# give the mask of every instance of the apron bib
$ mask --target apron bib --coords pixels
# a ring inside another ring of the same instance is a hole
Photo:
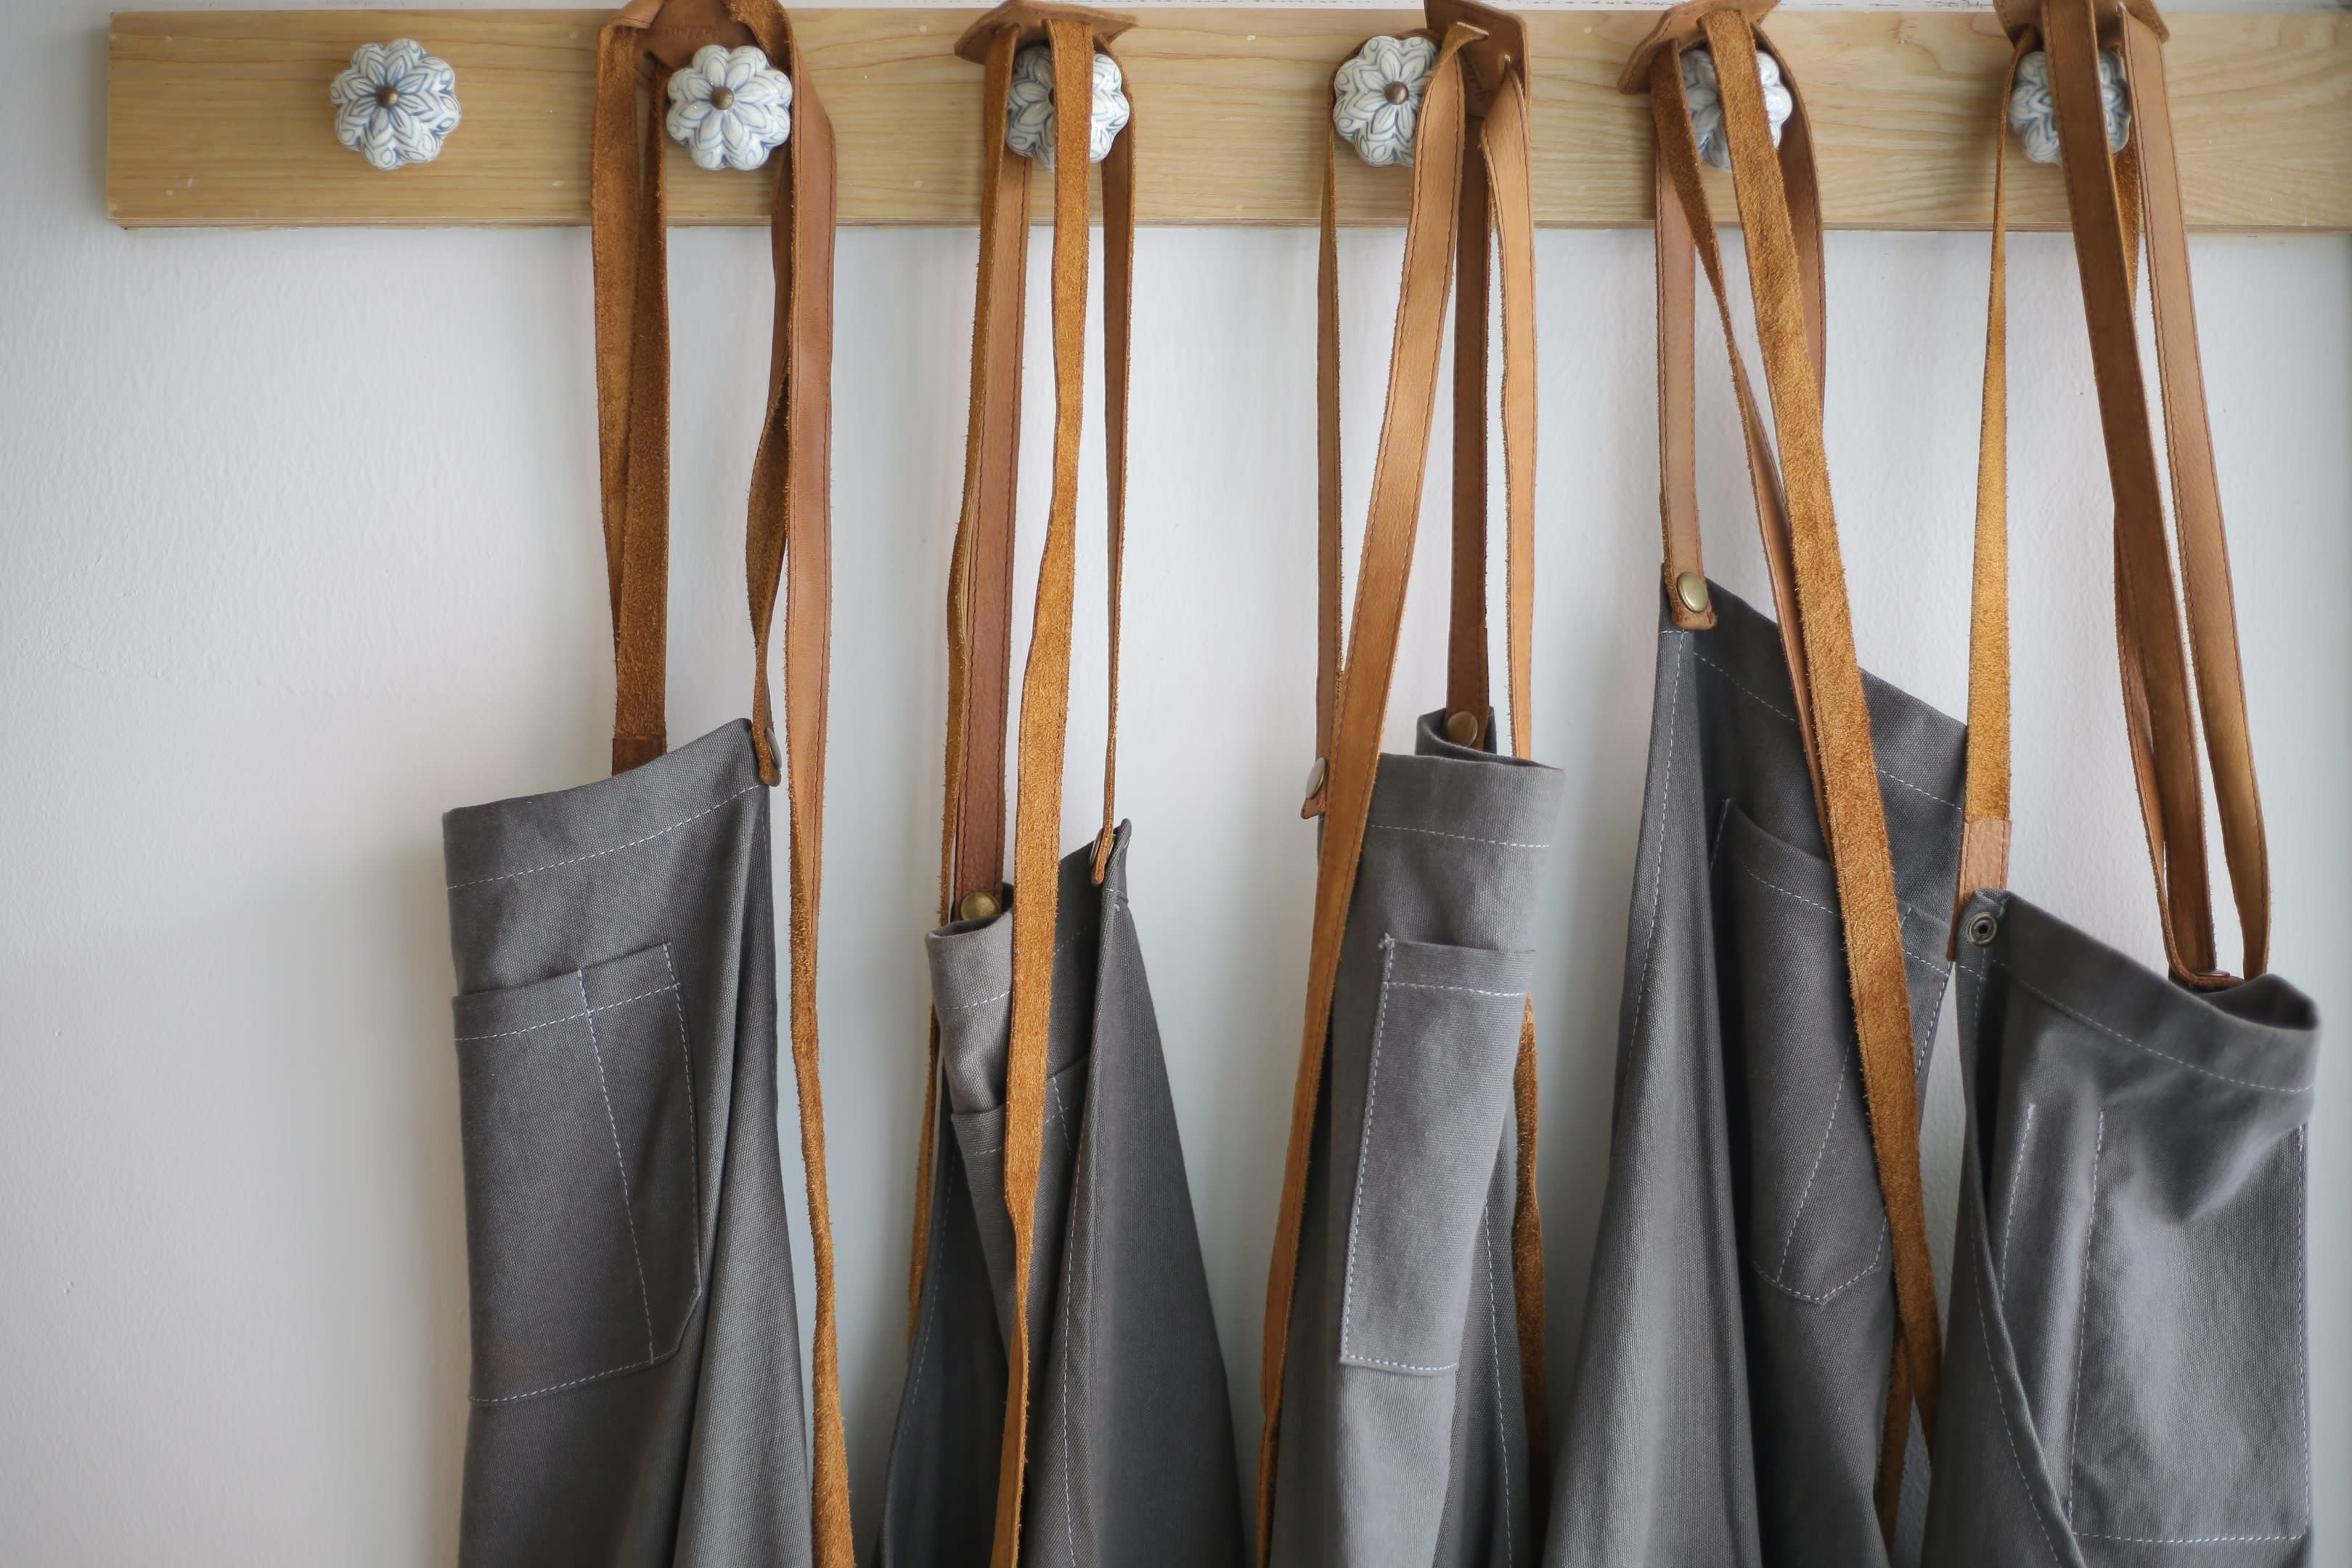
[[[1127,891],[1128,825],[1116,822],[1113,801],[1134,205],[1132,125],[1118,136],[1104,165],[1112,713],[1102,833],[1093,844],[1058,857],[1088,266],[1088,115],[1062,110],[1055,121],[1053,321],[1056,414],[1054,489],[1022,700],[1012,889],[1004,886],[1003,830],[1024,276],[1029,217],[1028,161],[1004,145],[1015,55],[1041,38],[1050,46],[1058,105],[1088,105],[1093,57],[1129,24],[1078,8],[1014,5],[992,12],[965,35],[958,52],[987,68],[982,121],[984,180],[967,487],[951,572],[950,726],[940,928],[928,938],[935,1028],[915,1232],[908,1365],[885,1484],[879,1561],[888,1568],[1084,1568],[1116,1563],[1236,1568],[1245,1561],[1227,1388],[1158,1031]]]
[[[599,42],[593,207],[604,521],[618,676],[613,778],[568,791],[452,811],[446,818],[471,1299],[473,1368],[458,1551],[463,1564],[850,1565],[852,1558],[837,1380],[814,990],[827,631],[826,471],[834,172],[831,133],[781,10],[769,0],[640,0],[606,25]],[[795,82],[793,136],[777,161],[775,348],[768,418],[751,488],[748,558],[757,668],[753,716],[667,752],[663,717],[667,550],[667,320],[660,116],[639,142],[636,95],[712,43],[759,45]],[[791,1033],[815,1258],[814,1447],[802,1369],[778,1123],[777,995],[769,787],[789,783]],[[785,557],[787,745],[770,730],[765,649]]]
[[[2171,974],[2158,974],[2007,889],[2010,752],[2005,481],[2004,165],[1997,179],[1975,586],[1958,1004],[1969,1119],[1952,1292],[1949,1366],[1926,1560],[1934,1568],[1991,1562],[2105,1568],[2196,1561],[2242,1568],[2306,1563],[2311,1553],[2305,1312],[2305,1132],[2316,1069],[2316,1017],[2309,999],[2264,969],[2268,928],[2267,860],[2240,676],[2233,605],[2194,332],[2187,251],[2164,84],[2161,25],[2151,8],[2053,0],[2004,10],[2017,54],[2046,47],[2115,502],[2117,624],[2127,717]],[[2214,952],[2198,732],[2205,736],[2250,980],[2221,973]],[[2177,594],[2133,306],[2144,233],[2180,566]],[[2107,153],[2097,76],[2101,47],[2120,49],[2130,89],[2131,138],[2119,156]]]
[[[1560,774],[1528,759],[1534,436],[1532,231],[1524,33],[1510,17],[1471,4],[1430,6],[1440,52],[1420,110],[1396,344],[1347,661],[1340,663],[1336,153],[1327,145],[1320,281],[1321,595],[1318,776],[1306,813],[1323,816],[1307,1023],[1268,1307],[1259,1500],[1262,1560],[1276,1568],[1414,1563],[1502,1566],[1535,1552],[1543,1430],[1540,1237],[1533,1190],[1535,1081],[1529,984],[1542,879],[1560,800]],[[1457,258],[1454,616],[1446,710],[1421,717],[1412,756],[1379,754],[1428,449],[1448,282]],[[1487,685],[1486,414],[1491,226],[1500,238],[1507,517],[1509,755],[1496,752]]]
[[[1918,1180],[1916,1096],[1932,1043],[1960,833],[1961,726],[1856,666],[1821,437],[1822,332],[1820,205],[1801,97],[1775,155],[1759,84],[1754,13],[1703,3],[1671,11],[1628,67],[1622,87],[1651,92],[1656,134],[1662,488],[1666,567],[1649,766],[1633,894],[1611,1158],[1574,1390],[1563,1426],[1546,1563],[1592,1568],[1638,1563],[1885,1564],[1895,1524],[1915,1400],[1932,1431],[1937,1329]],[[1704,45],[1717,65],[1778,443],[1765,432],[1736,346],[1732,366],[1779,621],[1706,582],[1698,547],[1692,403],[1694,242],[1735,345],[1720,253],[1700,181],[1679,56]]]

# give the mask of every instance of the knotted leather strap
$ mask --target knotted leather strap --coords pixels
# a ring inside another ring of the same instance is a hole
[[[1019,1557],[1030,1368],[1027,1321],[1045,1107],[1072,622],[1090,235],[1087,207],[1093,57],[1131,24],[1122,16],[1017,1],[992,11],[965,33],[958,53],[983,63],[982,237],[964,502],[957,531],[949,603],[950,720],[941,853],[941,921],[953,919],[967,894],[1003,894],[1003,790],[1013,587],[1012,565],[1028,203],[1028,161],[1004,145],[1011,80],[1017,51],[1042,37],[1052,48],[1055,100],[1052,302],[1056,416],[1052,490],[1021,701],[1013,840],[1013,973],[1006,1089],[1005,1194],[1014,1241],[1015,1325],[1008,1336],[1009,1374],[992,1563],[1013,1568]],[[1097,883],[1105,874],[1116,826],[1115,771],[1134,227],[1133,119],[1103,163],[1110,690],[1102,827],[1093,866]],[[934,1019],[910,1280],[910,1323],[921,1296],[935,1150],[939,1067]]]
[[[636,0],[601,30],[592,147],[592,220],[604,519],[616,662],[615,773],[663,754],[667,533],[668,334],[661,100],[667,77],[705,44],[757,44],[794,84],[792,136],[778,154],[772,230],[776,299],[766,413],[751,484],[745,561],[755,656],[751,730],[762,782],[786,784],[790,1033],[806,1174],[814,1279],[813,1534],[819,1568],[852,1568],[854,1560],[842,1416],[816,1001],[830,612],[829,456],[835,162],[831,127],[782,8],[767,0]],[[785,604],[785,739],[781,757],[772,727],[766,656],[780,585]],[[637,88],[649,81],[655,107],[639,138]]]
[[[2204,733],[2249,977],[2266,968],[2269,911],[2267,851],[2244,703],[2232,591],[2198,351],[2185,229],[2162,62],[2163,24],[2147,0],[2116,8],[2085,0],[2047,0],[2035,25],[2012,23],[2019,58],[2039,39],[2046,47],[2115,506],[2116,601],[2125,710],[2169,968],[2180,983],[2207,990],[2238,983],[2218,965],[2212,927],[2197,731]],[[2004,140],[1999,158],[1972,619],[1969,827],[1960,893],[2006,882],[2009,759],[2005,487]],[[2136,321],[2137,260],[2144,229],[2179,566],[2178,595]],[[2108,154],[2096,63],[2102,37],[2122,49],[2133,112],[2131,141],[2122,154]]]
[[[1529,755],[1535,425],[1533,226],[1524,33],[1511,17],[1460,0],[1431,5],[1432,30],[1444,29],[1437,61],[1420,110],[1403,272],[1383,426],[1344,661],[1342,647],[1336,142],[1327,142],[1318,279],[1318,742],[1324,766],[1305,814],[1323,816],[1306,1023],[1266,1310],[1258,1505],[1260,1561],[1269,1552],[1283,1386],[1310,1145],[1343,936],[1368,819],[1428,455],[1448,284],[1454,286],[1456,315],[1452,628],[1448,661],[1448,713],[1471,715],[1482,738],[1489,728],[1486,600],[1486,382],[1490,259],[1499,252],[1504,343],[1503,412],[1507,490],[1507,676],[1514,754]],[[1514,1087],[1517,1150],[1513,1248],[1524,1398],[1538,1474],[1546,1467],[1541,1231],[1533,1180],[1537,1145],[1536,1041],[1531,1004],[1525,1016]],[[1465,158],[1474,136],[1483,156]]]
[[[1940,1366],[1940,1335],[1920,1179],[1915,1056],[1900,920],[1869,720],[1848,610],[1822,434],[1818,263],[1807,266],[1784,160],[1811,169],[1810,137],[1798,115],[1776,156],[1759,83],[1755,21],[1769,5],[1718,5],[1701,0],[1670,12],[1628,67],[1623,87],[1649,87],[1659,154],[1718,302],[1748,445],[1752,477],[1823,834],[1838,885],[1865,1100],[1893,1247],[1898,1327],[1877,1496],[1882,1528],[1891,1542],[1912,1405],[1932,1443]],[[1704,42],[1717,68],[1777,441],[1767,438],[1736,347],[1728,290],[1700,174],[1678,57],[1684,47]],[[1661,226],[1661,244],[1681,245],[1671,223]],[[1669,507],[1669,550],[1676,540]]]

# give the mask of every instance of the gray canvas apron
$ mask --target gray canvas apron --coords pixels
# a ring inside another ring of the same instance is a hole
[[[2140,14],[2106,17],[2126,68],[2133,118],[2127,148],[2111,158],[2102,126],[2098,20],[2086,0],[2004,8],[2020,58],[2046,46],[2114,493],[2118,625],[2130,728],[2171,974],[2155,973],[2006,889],[2010,809],[2005,488],[2004,179],[1997,185],[1973,633],[1958,1003],[1969,1119],[1952,1290],[1950,1344],[1926,1559],[1935,1568],[1991,1562],[2092,1568],[2195,1563],[2269,1568],[2310,1561],[2309,1394],[2305,1331],[2305,1133],[2316,1067],[2316,1017],[2309,999],[2264,969],[2268,927],[2266,857],[2246,725],[2222,524],[2203,406],[2159,36]],[[2205,734],[2250,980],[2220,973],[2214,952],[2197,732]],[[2180,574],[2178,601],[2131,296],[2141,232],[2145,231]]]
[[[1627,89],[1651,90],[1658,144],[1662,484],[1667,557],[1646,790],[1632,900],[1610,1166],[1575,1380],[1562,1426],[1546,1563],[1584,1568],[1644,1563],[1883,1565],[1917,1388],[1905,1356],[1897,1213],[1888,1173],[1910,1177],[1909,1224],[1924,1261],[1924,1215],[1916,1199],[1916,1091],[1933,1039],[1959,837],[1962,726],[1855,668],[1818,442],[1821,322],[1818,205],[1801,101],[1775,155],[1764,126],[1750,24],[1737,13],[1699,5],[1671,13],[1626,71]],[[1705,582],[1698,551],[1690,416],[1694,238],[1732,338],[1719,254],[1703,197],[1677,53],[1704,44],[1717,59],[1759,323],[1780,443],[1777,466],[1735,353],[1733,365],[1780,623]],[[1872,1037],[1857,1026],[1864,962],[1902,1008]],[[1892,889],[1855,890],[1853,863],[1876,858]],[[1872,1082],[1873,1048],[1892,1056],[1892,1072]]]
[[[1101,837],[1057,861],[1088,247],[1087,115],[1056,115],[1054,331],[1057,409],[1055,478],[1023,701],[1013,889],[1003,884],[1003,817],[1023,278],[1029,205],[1027,161],[1003,144],[1015,53],[1042,36],[1050,43],[1059,104],[1089,103],[1091,59],[1125,25],[1091,12],[1026,6],[991,14],[967,33],[959,52],[985,65],[982,239],[966,503],[951,574],[950,740],[941,925],[928,937],[936,1035],[917,1218],[908,1365],[885,1484],[878,1560],[896,1568],[1123,1564],[1237,1568],[1245,1558],[1227,1387],[1153,1010],[1127,889],[1128,825],[1115,824],[1108,767]],[[1114,729],[1133,210],[1131,123],[1104,163]]]
[[[1515,21],[1477,6],[1432,7],[1440,52],[1420,110],[1397,343],[1345,677],[1339,654],[1335,159],[1327,152],[1322,278],[1322,761],[1307,809],[1323,814],[1309,1006],[1268,1311],[1267,1429],[1259,1485],[1264,1561],[1276,1568],[1388,1564],[1503,1564],[1531,1560],[1539,1536],[1542,1347],[1521,1337],[1541,1320],[1539,1236],[1532,1193],[1534,1080],[1528,988],[1543,875],[1560,800],[1560,774],[1528,759],[1527,588],[1532,574],[1532,211],[1528,174],[1524,39]],[[1426,454],[1449,267],[1458,249],[1454,623],[1446,709],[1420,718],[1412,755],[1378,754]],[[1515,755],[1497,753],[1486,687],[1485,450],[1490,214],[1501,238],[1509,549],[1509,700]]]
[[[740,21],[646,0],[609,23],[600,38],[593,205],[600,399],[617,665],[614,777],[567,791],[456,810],[446,816],[474,1357],[458,1559],[468,1564],[849,1565],[851,1555],[837,1392],[813,991],[825,650],[825,446],[834,173],[830,132],[778,8],[741,0]],[[786,661],[788,749],[775,746],[762,658],[751,722],[738,721],[666,755],[662,676],[667,558],[665,220],[657,118],[641,159],[635,118],[640,68],[660,80],[702,44],[758,42],[797,82],[793,138],[777,160],[779,363],[750,517],[753,624],[763,655],[784,552],[792,552]],[[791,1010],[817,1274],[814,1452],[802,1364],[778,1128],[777,995],[769,790],[789,769],[793,904]]]

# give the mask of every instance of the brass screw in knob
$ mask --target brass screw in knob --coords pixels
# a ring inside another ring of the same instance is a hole
[[[1692,615],[1703,615],[1708,612],[1711,601],[1707,584],[1703,575],[1696,572],[1685,572],[1679,574],[1675,581],[1675,595],[1685,609]]]
[[[398,104],[401,96],[398,88],[391,84],[387,83],[378,88],[374,95],[374,101],[381,108],[389,109]]]
[[[730,109],[735,101],[735,94],[730,89],[722,86],[714,89],[709,95],[709,102],[713,110],[723,111]]]
[[[1384,95],[1388,102],[1393,105],[1402,105],[1408,100],[1411,95],[1410,88],[1405,82],[1399,80],[1391,80],[1385,87]]]
[[[976,891],[964,896],[958,905],[958,917],[966,921],[988,919],[997,914],[1002,907],[997,898],[984,891]]]
[[[1447,716],[1444,724],[1445,733],[1454,743],[1465,746],[1474,746],[1479,739],[1483,726],[1479,717],[1467,710],[1455,710]]]

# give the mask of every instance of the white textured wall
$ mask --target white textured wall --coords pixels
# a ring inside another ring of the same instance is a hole
[[[585,234],[122,233],[101,216],[103,0],[16,6],[0,74],[0,1560],[20,1564],[431,1563],[453,1553],[467,1355],[460,1181],[437,817],[448,806],[588,781],[603,771],[611,680],[596,515]],[[1150,232],[1140,244],[1123,807],[1139,824],[1132,873],[1244,1443],[1254,1441],[1259,1314],[1301,1005],[1312,831],[1294,813],[1312,741],[1312,237],[1304,233]],[[974,236],[848,231],[840,239],[835,482],[838,601],[823,998],[854,1482],[872,1498],[898,1382],[944,700],[939,606],[959,485]],[[1570,775],[1543,946],[1545,1161],[1557,1374],[1571,1355],[1601,1176],[1654,627],[1655,487],[1646,234],[1543,236],[1538,750]],[[2352,1016],[2352,243],[2334,238],[2198,242],[2203,338],[2277,882],[2276,965],[2314,990],[2332,1025]],[[2062,239],[2015,246],[2018,887],[2147,957],[2157,940],[2116,694],[2103,472],[2073,268]],[[1830,432],[1861,645],[1874,669],[1959,711],[1984,263],[1981,237],[1833,237]],[[740,711],[749,689],[739,538],[765,354],[766,249],[756,234],[698,232],[674,241],[677,358],[671,733],[684,740]],[[2311,1138],[2312,1441],[2324,1563],[2351,1563],[2352,1310],[2352,1077],[2328,1064]],[[1349,243],[1350,506],[1368,470],[1397,241]],[[1703,362],[1711,563],[1736,587],[1761,587],[1717,358]],[[1394,714],[1435,705],[1442,682],[1442,542],[1428,531]],[[1074,842],[1097,809],[1100,603],[1084,606],[1068,804]],[[1937,1205],[1948,1215],[1958,1126],[1948,1066],[1930,1115]],[[1032,399],[1029,496],[1043,495],[1044,374]]]

